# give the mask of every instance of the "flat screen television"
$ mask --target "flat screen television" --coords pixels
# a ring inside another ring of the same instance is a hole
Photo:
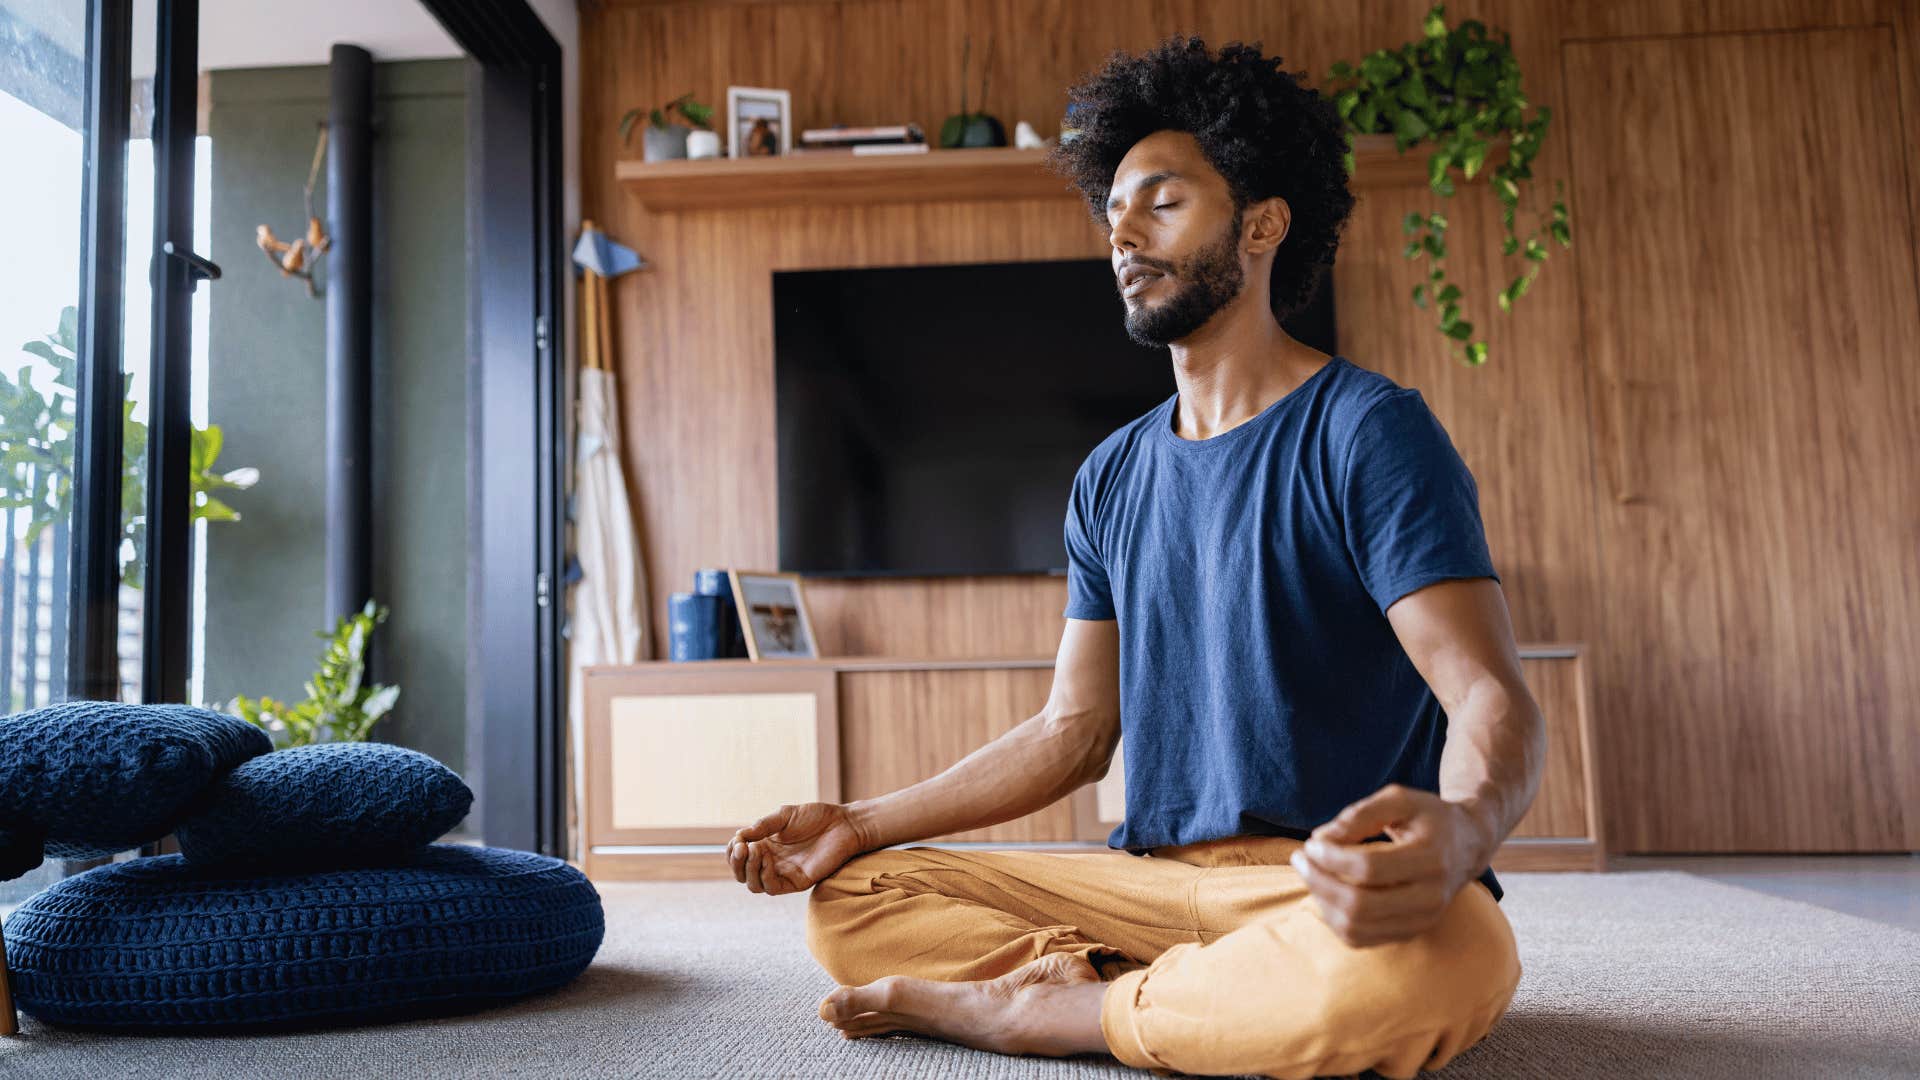
[[[1169,352],[1135,344],[1123,330],[1124,309],[1106,259],[1006,263],[774,272],[779,568],[815,576],[1061,573],[1066,565],[1062,526],[1072,477],[1088,453],[1108,435],[1175,393]],[[1313,305],[1283,324],[1293,336],[1333,354],[1333,298],[1328,284]]]

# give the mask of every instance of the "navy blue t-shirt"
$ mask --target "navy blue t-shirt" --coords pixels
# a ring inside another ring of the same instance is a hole
[[[1442,707],[1400,644],[1384,612],[1402,596],[1440,580],[1497,576],[1490,561],[1472,475],[1419,392],[1336,357],[1254,418],[1213,438],[1187,441],[1175,433],[1177,395],[1102,441],[1077,472],[1067,512],[1068,619],[1118,620],[1126,817],[1108,844],[1132,851],[1245,835],[1301,836],[1389,782],[1436,792],[1447,721]],[[1482,878],[1497,898],[1501,891],[1490,870]]]

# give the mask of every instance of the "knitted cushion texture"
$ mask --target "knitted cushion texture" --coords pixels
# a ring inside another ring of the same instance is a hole
[[[4,934],[18,1007],[48,1023],[113,1030],[284,1030],[449,1015],[557,989],[585,970],[603,939],[605,921],[598,894],[582,873],[554,858],[503,849],[435,845],[415,851],[404,865],[260,877],[211,870],[172,854],[103,866],[53,885],[30,899],[5,922]]]
[[[280,750],[249,760],[215,783],[207,800],[175,829],[182,854],[191,862],[206,865],[292,866],[304,870],[350,865],[372,865],[402,856],[442,836],[466,816],[474,796],[458,775],[428,755],[388,744],[335,743]]]
[[[142,705],[87,701],[55,705],[0,719],[0,881],[18,876],[40,864],[43,854],[66,858],[93,858],[129,849],[165,836],[214,779],[238,764],[272,749],[268,735],[244,720],[182,705]]]

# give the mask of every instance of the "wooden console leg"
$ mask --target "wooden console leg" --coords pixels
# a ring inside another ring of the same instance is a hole
[[[11,995],[5,953],[4,938],[0,935],[0,1036],[18,1035],[18,1023]]]

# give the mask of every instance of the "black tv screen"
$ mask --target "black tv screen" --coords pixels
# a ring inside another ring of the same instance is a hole
[[[1169,352],[1137,345],[1124,333],[1124,310],[1107,260],[1082,260],[774,272],[779,564],[785,571],[836,576],[1055,573],[1065,570],[1063,523],[1071,478],[1088,453],[1106,436],[1175,393]],[[1334,353],[1331,287],[1322,287],[1315,305],[1284,323],[1295,338]]]

